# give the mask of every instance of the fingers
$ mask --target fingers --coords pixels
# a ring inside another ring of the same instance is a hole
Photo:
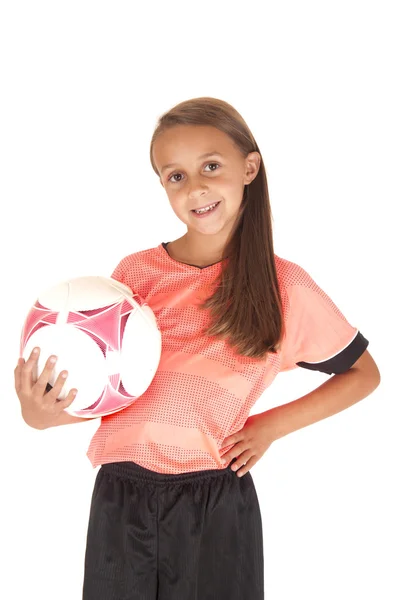
[[[248,451],[243,452],[236,458],[235,462],[231,465],[231,470],[236,471],[241,467],[248,464],[248,462],[252,457],[254,454],[252,450],[248,450]]]
[[[59,396],[66,381],[68,376],[68,371],[62,371],[58,376],[53,387],[45,396],[53,402],[57,402],[57,407],[60,411],[67,407],[72,403],[75,398],[77,390],[75,389],[70,390],[67,396],[64,400],[59,400]]]
[[[28,359],[21,364],[21,357],[18,361],[16,372],[16,377],[18,381],[19,386],[19,390],[26,394],[32,393],[31,392],[33,384],[33,373],[34,369],[37,369],[37,363],[39,356],[40,352],[40,348],[34,348],[31,353]]]
[[[22,368],[25,363],[25,361],[21,356],[18,360],[18,361],[17,365],[14,371],[14,376],[15,388],[18,394],[21,388],[21,378]]]
[[[256,456],[252,456],[240,470],[239,469],[236,476],[241,477],[247,473],[256,463],[258,459]]]
[[[33,381],[38,366],[39,348],[32,352],[27,361],[20,357],[15,372],[15,383],[17,394],[21,404],[22,415],[26,423],[38,429],[46,428],[55,424],[60,414],[66,408],[71,405],[75,398],[77,393],[75,389],[69,391],[67,397],[63,400],[57,400],[66,381],[68,373],[64,370],[58,375],[53,387],[49,382],[58,357],[53,356],[49,357],[41,373],[36,382]]]
[[[41,397],[45,394],[46,388],[47,385],[54,369],[55,365],[57,361],[57,357],[53,355],[49,357],[45,364],[44,368],[33,387],[36,397],[36,394]]]
[[[77,389],[70,390],[66,398],[58,401],[59,396],[68,376],[68,371],[62,371],[58,376],[54,384],[48,393],[46,387],[50,387],[49,380],[57,362],[57,357],[53,355],[48,358],[43,370],[35,383],[33,377],[34,370],[37,366],[40,353],[40,348],[34,348],[26,362],[23,358],[19,358],[17,366],[14,372],[16,390],[28,395],[32,394],[42,406],[50,405],[54,405],[57,411],[61,411],[72,403],[77,393]]]
[[[221,456],[222,461],[227,464],[233,460],[234,458],[238,458],[246,449],[246,445],[243,441],[242,444],[238,441],[231,449]]]
[[[70,390],[67,396],[64,400],[59,401],[58,406],[59,404],[60,411],[64,410],[66,408],[71,405],[75,398],[77,393],[77,389],[74,389]]]

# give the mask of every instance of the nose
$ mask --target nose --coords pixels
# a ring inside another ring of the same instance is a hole
[[[208,189],[207,185],[199,180],[193,180],[189,183],[188,190],[188,194],[189,198],[194,198],[206,195],[208,193]]]

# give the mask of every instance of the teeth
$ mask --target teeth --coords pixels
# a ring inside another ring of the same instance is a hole
[[[210,205],[210,206],[203,209],[195,210],[194,212],[198,213],[196,214],[201,214],[205,212],[207,212],[213,209],[218,203],[214,203],[216,204]]]

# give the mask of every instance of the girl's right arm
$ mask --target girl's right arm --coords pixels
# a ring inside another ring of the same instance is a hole
[[[63,377],[63,372],[60,373],[53,387],[50,391],[46,392],[46,388],[51,374],[56,363],[49,358],[44,368],[37,381],[34,384],[32,375],[33,369],[39,358],[39,352],[32,352],[26,363],[23,358],[19,358],[17,366],[14,371],[15,381],[15,387],[21,406],[21,413],[24,420],[31,427],[41,430],[56,426],[81,422],[91,420],[72,416],[64,410],[72,403],[75,397],[72,389],[64,400],[57,400],[57,399],[66,380],[66,376]]]

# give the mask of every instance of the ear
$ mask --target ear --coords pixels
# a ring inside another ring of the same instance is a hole
[[[261,155],[256,151],[248,154],[245,160],[245,167],[244,184],[247,185],[253,181],[258,174],[261,162]]]

